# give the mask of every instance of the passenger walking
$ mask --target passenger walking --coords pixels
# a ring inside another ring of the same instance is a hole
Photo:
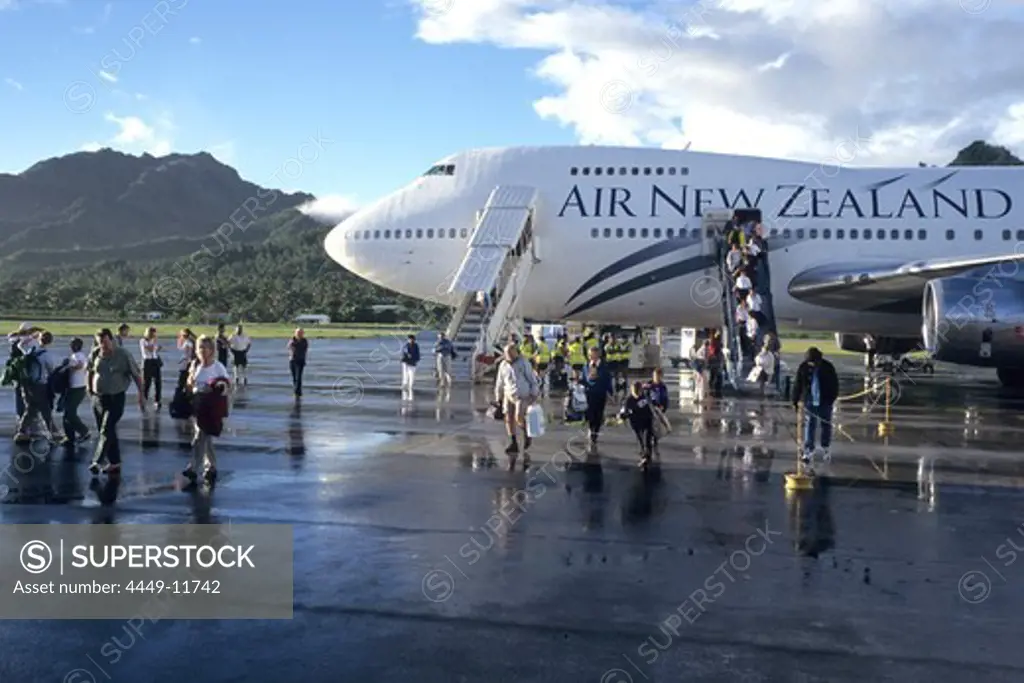
[[[434,348],[437,378],[439,388],[450,388],[452,380],[451,373],[452,361],[457,357],[453,345],[444,332],[440,332]]]
[[[642,382],[638,381],[633,383],[631,390],[620,413],[620,418],[628,420],[639,443],[640,457],[639,466],[645,467],[649,465],[655,445],[654,422],[655,418],[652,405],[644,390]]]
[[[309,343],[302,328],[297,328],[294,332],[293,336],[289,341],[287,346],[289,353],[289,366],[293,383],[293,393],[296,398],[303,396],[302,387],[303,374],[307,362]]]
[[[184,391],[187,385],[188,375],[189,369],[195,357],[195,336],[190,328],[184,328],[179,331],[177,342],[177,347],[181,353],[178,363],[178,378],[177,387]]]
[[[39,337],[20,341],[18,347],[20,351],[18,381],[25,409],[19,421],[14,440],[19,443],[26,443],[31,441],[33,434],[43,434],[52,441],[54,436],[54,426],[52,416],[53,401],[50,392],[49,380],[58,364],[55,357],[46,348],[52,341],[52,334],[43,331]],[[36,422],[41,422],[45,430],[40,432],[36,431]]]
[[[669,391],[663,380],[663,370],[660,368],[654,368],[651,381],[645,386],[645,390],[648,394],[653,405],[665,413],[669,408]]]
[[[510,442],[504,451],[511,456],[519,453],[519,443],[517,437],[517,427],[523,430],[523,454],[530,448],[532,440],[526,432],[526,412],[540,394],[540,388],[535,374],[527,359],[520,354],[518,345],[509,343],[504,350],[504,358],[499,367],[495,387],[495,399],[502,408],[505,417],[506,431]]]
[[[216,460],[213,439],[221,435],[224,419],[227,415],[228,400],[227,395],[230,385],[227,370],[222,363],[215,359],[215,340],[203,334],[198,341],[198,358],[192,365],[189,373],[188,386],[194,398],[195,431],[192,443],[192,455],[190,463],[182,473],[193,484],[199,477],[198,470],[203,467],[203,476],[211,485],[217,478]]]
[[[807,350],[804,361],[797,370],[793,393],[794,408],[802,402],[804,415],[803,434],[803,461],[808,464],[812,463],[815,452],[815,439],[817,428],[820,422],[821,434],[821,448],[825,459],[829,460],[831,456],[830,452],[833,406],[838,396],[838,377],[833,365],[823,358],[821,351],[814,346]]]
[[[764,346],[756,356],[754,367],[747,379],[754,382],[759,386],[760,395],[764,398],[766,391],[766,385],[772,379],[775,366],[775,355],[770,351],[766,342]]]
[[[730,250],[727,254],[726,259],[727,272],[734,278],[736,277],[743,263],[744,254],[740,249],[737,241],[731,245]]]
[[[691,351],[691,365],[694,376],[694,403],[702,403],[706,398],[708,394],[709,378],[709,365],[710,357],[712,353],[710,340],[704,339],[705,340],[696,342]]]
[[[87,370],[88,360],[86,355],[83,351],[84,345],[83,340],[76,337],[70,343],[70,355],[68,359],[68,385],[63,404],[63,427],[64,437],[61,443],[66,446],[70,446],[87,441],[91,438],[88,428],[78,414],[78,410],[87,393]]]
[[[604,422],[606,405],[608,398],[614,395],[613,379],[607,364],[601,359],[599,349],[592,347],[589,352],[590,358],[584,371],[583,378],[588,389],[587,394],[588,407],[587,412],[587,418],[589,429],[588,444],[591,449],[596,449],[599,434]]]
[[[776,335],[768,331],[765,335],[764,347],[773,354],[773,363],[772,376],[776,392],[781,393],[781,359],[780,355],[781,347]]]
[[[228,358],[231,345],[225,330],[225,324],[219,323],[217,329],[216,341],[217,359],[226,370],[229,362]]]
[[[421,357],[420,349],[416,340],[415,335],[409,335],[401,353],[402,377],[401,387],[403,391],[413,392],[415,381],[416,369]]]
[[[233,359],[232,367],[234,375],[234,383],[236,387],[241,383],[247,385],[247,377],[248,355],[251,345],[251,339],[243,332],[243,326],[240,324],[236,326],[235,332],[231,337],[229,341]]]
[[[29,323],[22,323],[17,330],[9,334],[7,339],[10,346],[10,351],[5,370],[6,375],[9,371],[12,385],[14,389],[16,414],[20,420],[25,411],[23,395],[20,384],[16,373],[11,368],[22,354],[21,345],[30,346],[36,343],[35,335],[42,330]]]
[[[145,412],[145,402],[141,374],[134,357],[116,342],[111,331],[105,327],[96,334],[97,353],[91,359],[88,370],[87,385],[93,400],[93,411],[99,433],[99,438],[89,470],[95,476],[102,468],[106,473],[116,475],[121,472],[121,457],[116,427],[124,412],[126,399],[126,391],[133,381],[138,389],[138,400],[140,411]]]
[[[118,329],[118,333],[116,340],[118,346],[125,347],[125,342],[130,338],[130,334],[131,328],[127,323],[122,323]]]
[[[161,347],[158,342],[156,327],[149,327],[140,341],[141,356],[143,360],[143,388],[144,398],[148,403],[151,387],[154,391],[155,408],[160,411],[162,394],[162,371],[163,361],[160,355]]]

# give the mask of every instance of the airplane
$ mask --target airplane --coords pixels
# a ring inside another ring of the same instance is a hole
[[[531,249],[532,269],[518,290],[518,315],[536,320],[672,327],[720,327],[723,314],[706,293],[718,266],[703,221],[721,210],[753,212],[762,221],[769,249],[771,298],[778,327],[834,332],[841,347],[863,352],[865,334],[874,337],[878,353],[903,354],[920,347],[929,350],[934,360],[996,369],[1002,385],[1024,386],[1024,284],[1018,277],[1024,250],[1024,167],[850,167],[747,156],[633,147],[555,146],[476,149],[444,157],[410,184],[358,211],[332,229],[325,240],[325,252],[339,265],[375,284],[412,297],[457,307],[464,293],[449,288],[464,262],[477,221],[496,188],[533,188]]]

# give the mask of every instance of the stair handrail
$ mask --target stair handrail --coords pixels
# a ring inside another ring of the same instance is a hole
[[[735,300],[732,295],[731,278],[727,269],[725,244],[723,239],[720,235],[717,240],[717,263],[722,290],[722,302],[723,314],[727,338],[729,343],[726,355],[726,367],[730,382],[734,389],[738,389],[737,367],[738,363],[739,345],[734,306]]]

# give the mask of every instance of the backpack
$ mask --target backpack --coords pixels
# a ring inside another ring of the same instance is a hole
[[[52,373],[49,379],[50,389],[53,395],[58,396],[62,395],[68,391],[70,387],[71,366],[67,360]]]

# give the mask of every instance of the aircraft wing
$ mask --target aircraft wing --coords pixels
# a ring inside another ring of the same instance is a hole
[[[897,313],[920,312],[924,286],[928,280],[978,271],[978,277],[1014,277],[1020,270],[1019,262],[1024,260],[1024,252],[997,256],[975,257],[960,257],[910,261],[903,259],[875,260],[858,263],[838,263],[819,266],[801,272],[790,281],[788,291],[794,298],[812,304],[848,310]]]

